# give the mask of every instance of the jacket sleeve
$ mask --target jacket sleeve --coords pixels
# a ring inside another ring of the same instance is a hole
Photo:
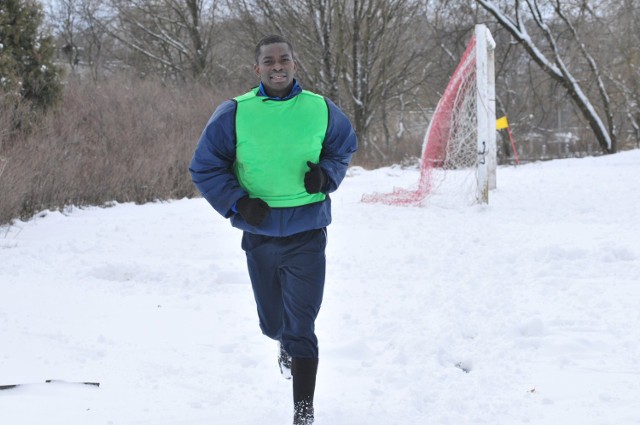
[[[189,167],[193,183],[203,196],[219,214],[227,218],[233,215],[232,207],[238,199],[247,195],[246,191],[242,189],[233,171],[233,167],[236,156],[235,123],[236,101],[230,100],[221,104],[213,114],[202,133],[196,148]]]
[[[327,175],[328,180],[323,192],[330,193],[336,190],[344,178],[353,154],[357,151],[357,138],[353,128],[349,120],[343,112],[330,100],[325,98],[329,111],[329,120],[326,134],[320,158],[320,165]]]

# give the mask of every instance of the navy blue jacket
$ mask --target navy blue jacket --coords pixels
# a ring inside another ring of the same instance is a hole
[[[233,226],[251,233],[272,236],[287,236],[304,231],[326,227],[331,221],[331,201],[328,195],[324,201],[297,207],[281,208],[272,208],[270,213],[261,225],[257,227],[247,224],[240,215],[234,211],[235,202],[248,194],[240,185],[233,171],[236,154],[235,116],[237,105],[234,99],[224,102],[216,109],[205,128],[201,136],[189,167],[194,184],[216,211],[226,218],[230,218]],[[344,178],[353,153],[357,150],[357,139],[351,124],[346,116],[333,102],[325,98],[329,111],[328,126],[320,157],[320,165],[327,177],[327,183],[323,189],[324,193],[328,194],[336,190]],[[270,98],[266,101],[286,101],[298,95],[302,90],[296,82],[291,92],[286,98]],[[262,87],[258,95],[266,96]]]

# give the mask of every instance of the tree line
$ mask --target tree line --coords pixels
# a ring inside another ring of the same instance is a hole
[[[85,74],[97,82],[122,69],[134,70],[139,77],[158,76],[167,83],[183,84],[195,81],[217,88],[243,90],[256,83],[251,71],[253,45],[264,33],[279,32],[293,40],[300,67],[300,79],[305,86],[331,98],[347,111],[362,142],[362,159],[377,165],[398,159],[397,150],[404,152],[406,138],[415,144],[477,22],[487,24],[498,41],[496,75],[498,114],[507,114],[522,138],[572,132],[579,138],[594,139],[603,153],[638,145],[638,72],[637,66],[640,7],[632,0],[563,0],[472,1],[465,0],[193,0],[49,0],[43,10],[58,48],[58,56],[71,74]],[[13,29],[35,24],[35,19],[14,22]],[[36,3],[32,1],[5,0],[8,5]],[[51,75],[41,77],[40,91]],[[57,95],[55,90],[41,97]]]
[[[206,82],[212,86],[241,91],[256,82],[251,72],[252,48],[261,35],[271,32],[283,33],[295,43],[300,70],[302,84],[331,98],[348,112],[361,139],[364,152],[361,159],[377,165],[397,159],[397,150],[404,150],[403,140],[408,137],[414,145],[477,23],[487,23],[497,41],[496,62],[498,115],[505,113],[522,138],[548,136],[554,133],[575,133],[577,138],[595,140],[601,153],[638,145],[638,72],[637,68],[640,6],[632,0],[519,0],[515,1],[453,0],[213,0],[52,0],[49,13],[56,37],[65,50],[69,67],[74,73],[82,62],[94,79],[106,78],[115,68],[128,67],[143,76],[153,74],[173,83]]]

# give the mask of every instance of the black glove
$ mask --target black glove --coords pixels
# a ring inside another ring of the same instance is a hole
[[[327,178],[325,173],[320,166],[309,161],[307,161],[307,165],[309,166],[310,170],[305,175],[304,182],[306,191],[311,194],[317,193],[321,191],[324,187],[326,183]]]
[[[248,224],[255,227],[260,225],[268,215],[271,209],[266,202],[259,198],[255,198],[243,197],[237,201],[236,206],[237,211]]]

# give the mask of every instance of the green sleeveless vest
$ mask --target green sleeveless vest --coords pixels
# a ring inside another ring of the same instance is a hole
[[[318,164],[328,124],[328,108],[323,97],[304,90],[293,98],[284,101],[272,100],[256,95],[258,88],[236,98],[237,106],[235,121],[236,127],[236,160],[234,164],[234,172],[240,184],[252,198],[262,198],[270,207],[294,207],[322,201],[327,197],[324,193],[308,194],[304,186],[304,176],[308,169],[307,160]]]

